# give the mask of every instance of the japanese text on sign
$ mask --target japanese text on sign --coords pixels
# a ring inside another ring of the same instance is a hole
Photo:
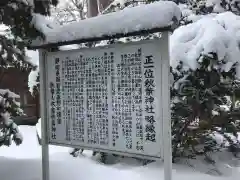
[[[106,48],[97,48],[53,53],[49,53],[47,57],[48,81],[49,92],[48,93],[50,110],[49,111],[50,143],[54,143],[61,144],[87,147],[113,151],[157,157],[161,156],[161,139],[160,135],[162,130],[161,124],[161,110],[158,110],[157,102],[162,99],[160,91],[157,87],[161,87],[156,79],[161,71],[161,51],[156,51],[156,47],[160,45],[160,41],[149,41],[142,44],[117,45]]]
[[[155,111],[154,106],[153,104],[155,100],[154,95],[155,84],[154,71],[154,62],[152,54],[147,56],[145,56],[144,67],[144,73],[145,81],[144,79],[145,97],[145,110],[146,114],[145,116],[145,120],[147,123],[145,127],[145,131],[146,135],[145,137],[146,141],[149,141],[156,142],[155,122]]]

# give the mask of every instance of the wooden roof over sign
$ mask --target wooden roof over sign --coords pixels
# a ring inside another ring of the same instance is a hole
[[[40,30],[45,36],[44,40],[40,38],[34,40],[29,48],[32,49],[36,49],[43,48],[41,49],[49,48],[66,45],[97,41],[102,40],[132,36],[164,31],[168,31],[175,28],[179,21],[181,16],[181,12],[177,5],[173,2],[169,1],[161,1],[153,3],[146,5],[142,5],[130,8],[126,8],[120,11],[102,15],[95,17],[64,25],[54,25],[49,29],[49,21],[44,22],[42,18],[38,18],[42,21],[38,21],[36,16],[35,24],[36,28]]]

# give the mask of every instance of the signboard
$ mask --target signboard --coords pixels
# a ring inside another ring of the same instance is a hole
[[[162,93],[162,54],[161,47],[163,44],[162,39],[157,40],[149,40],[136,43],[121,44],[85,49],[55,52],[47,52],[45,70],[46,71],[47,103],[49,108],[47,112],[49,144],[53,144],[83,148],[96,149],[117,154],[122,153],[133,156],[137,155],[156,158],[163,158],[163,119],[162,104],[163,100]]]

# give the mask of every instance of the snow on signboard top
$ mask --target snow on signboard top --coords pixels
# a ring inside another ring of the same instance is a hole
[[[134,32],[134,31],[147,30],[153,28],[162,28],[170,26],[180,19],[181,15],[181,12],[177,5],[173,2],[165,1],[161,1],[145,5],[140,5],[136,7],[126,8],[120,11],[102,15],[84,20],[77,22],[70,23],[65,25],[57,25],[49,21],[39,14],[35,14],[32,22],[36,28],[45,34],[45,42],[39,39],[32,42],[32,46],[35,47],[48,44],[62,42],[66,42],[81,39],[111,35]]]

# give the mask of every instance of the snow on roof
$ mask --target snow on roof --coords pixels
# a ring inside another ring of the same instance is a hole
[[[167,1],[161,1],[145,5],[141,5],[134,7],[130,8],[126,8],[120,11],[102,15],[95,17],[67,24],[62,26],[54,24],[38,14],[37,13],[33,19],[33,23],[37,29],[44,33],[46,37],[44,41],[39,39],[32,42],[32,47],[36,47],[43,46],[49,44],[53,44],[62,43],[62,45],[70,44],[70,41],[93,38],[99,38],[105,36],[112,36],[118,34],[125,34],[137,31],[153,29],[154,28],[166,28],[172,26],[177,23],[181,16],[181,12],[177,5],[173,2]]]
[[[210,53],[212,52],[217,54],[219,60],[223,60],[227,63],[219,66],[216,62],[213,62],[214,68],[219,69],[219,68],[223,71],[229,71],[234,64],[234,63],[238,63],[237,68],[237,72],[236,76],[240,79],[240,59],[239,61],[240,53],[239,45],[240,43],[240,17],[230,12],[224,12],[226,13],[214,14],[205,16],[193,23],[177,28],[174,32],[170,38],[170,54],[171,66],[175,69],[181,61],[185,70],[191,69],[193,70],[198,69],[200,61],[199,57],[202,55],[211,55]]]

